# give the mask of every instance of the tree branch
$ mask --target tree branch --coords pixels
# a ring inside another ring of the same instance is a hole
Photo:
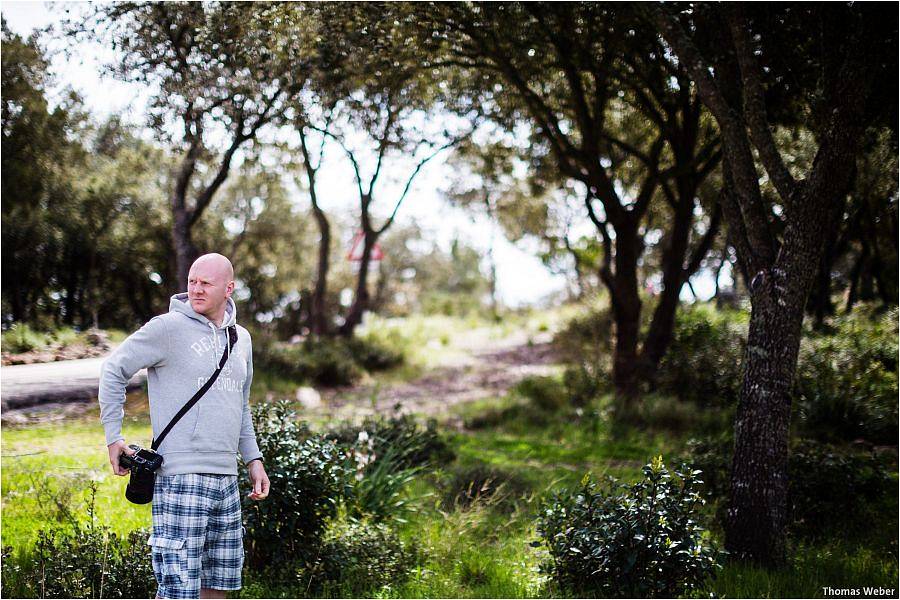
[[[754,57],[748,33],[749,24],[744,16],[740,3],[735,3],[727,13],[743,83],[744,114],[748,122],[751,140],[759,152],[760,158],[780,196],[786,203],[790,203],[796,188],[796,182],[787,168],[776,146],[767,120],[764,94],[759,65]]]

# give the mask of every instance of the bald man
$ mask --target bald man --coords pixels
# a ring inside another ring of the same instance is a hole
[[[236,308],[231,296],[234,289],[234,271],[229,259],[219,254],[205,254],[196,260],[189,271],[188,292],[172,295],[168,313],[155,317],[126,339],[103,363],[99,394],[101,417],[113,473],[120,476],[129,473],[119,465],[122,453],[132,454],[122,435],[126,383],[139,370],[147,367],[151,424],[155,440],[180,409],[213,376],[223,356],[227,359],[218,377],[197,403],[174,425],[157,450],[164,460],[156,476],[152,509],[151,559],[158,584],[158,598],[224,598],[227,590],[240,590],[243,559],[241,505],[237,481],[237,453],[247,466],[252,487],[249,498],[257,501],[266,498],[270,488],[250,416],[249,393],[253,374],[251,340],[248,330],[236,324]]]

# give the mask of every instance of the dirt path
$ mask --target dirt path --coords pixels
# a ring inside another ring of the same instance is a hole
[[[430,370],[420,377],[405,383],[379,388],[371,384],[341,389],[324,390],[321,394],[322,405],[308,407],[315,412],[328,413],[339,419],[357,417],[374,413],[383,414],[389,412],[399,403],[402,412],[412,412],[431,417],[443,417],[451,406],[503,395],[525,377],[550,374],[558,370],[557,360],[552,343],[552,333],[544,332],[531,337],[521,333],[501,339],[487,339],[476,330],[454,346],[463,353],[461,357]]]

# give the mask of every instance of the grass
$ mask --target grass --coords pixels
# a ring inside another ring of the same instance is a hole
[[[533,519],[543,496],[550,491],[577,484],[585,472],[635,479],[642,464],[653,455],[673,456],[682,449],[687,433],[632,429],[617,431],[601,418],[595,423],[541,412],[514,394],[459,407],[446,418],[497,420],[489,427],[449,433],[459,467],[485,465],[518,475],[530,491],[504,506],[501,497],[482,498],[467,508],[441,509],[441,471],[418,479],[407,492],[418,499],[418,510],[400,529],[401,538],[422,548],[425,559],[404,581],[370,592],[373,597],[387,598],[464,597],[563,597],[539,570],[546,551],[529,545],[537,538]],[[4,428],[2,446],[3,546],[12,545],[20,551],[33,543],[38,528],[66,525],[52,497],[70,491],[76,509],[87,480],[98,482],[97,507],[99,520],[121,534],[150,523],[149,507],[134,506],[122,499],[126,480],[111,475],[96,420],[87,419],[29,428]],[[822,597],[821,585],[834,587],[891,586],[897,577],[896,528],[882,533],[880,544],[863,544],[831,540],[793,547],[789,566],[781,570],[766,570],[742,564],[728,564],[706,590],[720,597]],[[146,439],[149,435],[144,399],[133,399],[124,433],[128,439]],[[250,576],[242,596],[294,597],[304,592],[299,583],[287,589],[273,589]],[[600,412],[611,399],[605,398],[593,409]]]

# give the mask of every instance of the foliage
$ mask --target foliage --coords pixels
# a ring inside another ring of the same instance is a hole
[[[543,411],[552,412],[561,410],[569,405],[569,399],[565,388],[556,378],[548,376],[528,376],[521,380],[514,388],[515,393],[529,400],[534,406]]]
[[[896,479],[890,475],[897,472],[885,458],[871,452],[844,449],[804,439],[793,446],[789,460],[789,496],[791,515],[791,528],[797,535],[814,536],[842,524],[866,523],[871,519],[871,505],[888,496],[896,497]]]
[[[800,537],[812,537],[833,531],[859,529],[858,525],[871,517],[871,513],[880,502],[889,496],[895,485],[890,473],[894,470],[883,456],[866,450],[824,444],[814,440],[798,440],[792,445],[788,460],[790,519],[789,530]],[[685,460],[704,473],[704,490],[707,497],[718,505],[717,518],[723,520],[729,495],[733,439],[730,434],[692,439],[688,444]]]
[[[340,597],[366,597],[384,586],[402,584],[410,571],[420,560],[417,549],[404,544],[396,532],[384,524],[367,521],[351,520],[341,521],[330,529],[324,540],[319,558],[315,565],[302,575],[302,579],[310,578],[313,591],[321,592],[326,591],[338,592]]]
[[[312,554],[319,547],[328,519],[335,515],[340,498],[352,496],[350,481],[353,475],[344,453],[333,441],[312,434],[305,425],[298,423],[296,414],[287,401],[272,404],[264,403],[253,406],[253,420],[257,428],[257,439],[271,483],[271,490],[266,502],[253,502],[246,498],[249,488],[242,492],[244,525],[246,529],[245,544],[249,564],[258,568],[265,564],[313,560]],[[241,477],[242,486],[249,486],[248,477]]]
[[[424,469],[424,465],[409,466],[405,463],[409,454],[412,449],[408,440],[400,439],[390,441],[382,445],[381,451],[376,454],[368,441],[361,439],[359,444],[350,450],[350,455],[357,469],[350,507],[351,516],[370,517],[379,521],[390,519],[405,522],[408,515],[417,509],[406,497],[406,489]]]
[[[556,335],[554,340],[564,359],[571,364],[581,365],[590,373],[602,374],[606,376],[611,372],[612,364],[611,359],[614,350],[613,343],[613,333],[614,323],[611,311],[607,307],[592,308],[572,318]]]
[[[833,332],[809,335],[802,341],[795,390],[798,422],[805,434],[829,441],[864,439],[880,444],[896,444],[898,425],[897,399],[898,389],[898,314],[895,308],[881,315],[873,315],[870,310],[857,310],[849,315],[835,319]]]
[[[363,374],[364,370],[374,371],[392,368],[403,362],[403,355],[372,337],[362,338],[349,338],[309,337],[300,344],[284,345],[262,337],[255,353],[255,361],[260,368],[268,370],[278,375],[300,381],[306,381],[325,386],[353,385]]]
[[[96,124],[89,119],[77,94],[68,93],[51,109],[47,99],[48,63],[34,37],[25,42],[3,23],[3,136],[2,140],[3,204],[3,273],[7,281],[2,294],[4,323],[24,322],[44,328],[62,323],[87,327],[99,324],[125,326],[139,319],[147,320],[154,314],[153,307],[163,295],[151,277],[167,278],[168,236],[160,183],[167,167],[165,152],[142,140],[115,116]]]
[[[137,529],[122,538],[105,526],[98,526],[95,521],[95,500],[97,488],[92,482],[87,507],[89,522],[85,525],[76,519],[70,519],[71,529],[40,529],[34,549],[14,555],[11,547],[3,548],[2,577],[4,597],[79,598],[97,598],[112,597],[129,598],[152,597],[156,590],[156,582],[147,553],[148,530]]]
[[[37,331],[28,325],[20,323],[15,323],[7,330],[2,333],[2,344],[4,352],[17,353],[22,353],[45,347],[49,342],[47,334]]]
[[[558,584],[579,594],[594,594],[598,597],[671,597],[696,590],[718,568],[719,556],[705,538],[704,530],[697,522],[699,508],[704,502],[697,490],[700,472],[685,467],[675,473],[677,480],[671,477],[660,456],[642,468],[643,478],[635,484],[628,485],[611,482],[609,490],[600,489],[587,474],[579,488],[558,493],[541,509],[538,530],[550,553],[550,560],[543,567]]]
[[[743,378],[743,354],[746,341],[746,331],[749,315],[742,312],[716,309],[710,304],[682,308],[677,312],[672,341],[660,364],[657,376],[657,383],[660,391],[694,402],[702,406],[728,406],[737,403]]]
[[[584,407],[588,405],[604,391],[603,380],[596,374],[596,369],[585,364],[574,365],[567,367],[563,375],[563,384],[566,390],[567,395],[573,405],[577,407]]]

